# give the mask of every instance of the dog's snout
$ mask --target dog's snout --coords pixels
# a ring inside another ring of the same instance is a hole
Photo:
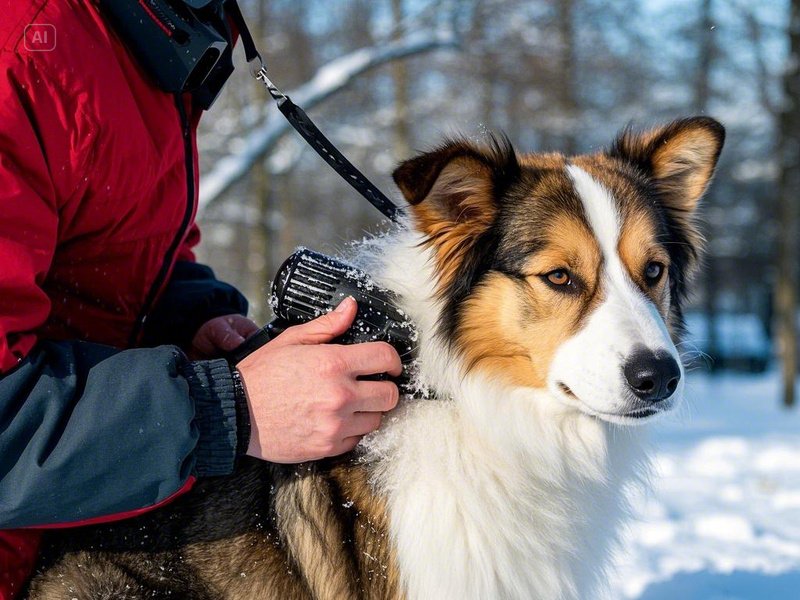
[[[637,347],[627,360],[623,369],[625,378],[632,392],[640,399],[649,402],[659,402],[671,396],[675,391],[680,380],[681,374],[680,368],[676,360],[666,352],[660,351],[654,352],[643,347]]]

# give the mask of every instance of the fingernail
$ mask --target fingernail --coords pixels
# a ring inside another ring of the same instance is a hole
[[[352,296],[348,296],[340,302],[338,306],[335,308],[334,312],[342,312],[347,309],[350,303],[354,301],[354,299]]]

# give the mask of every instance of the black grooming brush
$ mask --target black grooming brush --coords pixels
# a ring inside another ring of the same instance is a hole
[[[269,341],[289,326],[305,323],[332,310],[348,296],[352,296],[358,303],[357,315],[351,327],[332,343],[351,344],[375,341],[386,341],[396,349],[405,365],[411,364],[416,331],[409,319],[394,303],[396,296],[390,291],[375,284],[365,272],[328,256],[308,249],[300,249],[290,256],[278,270],[272,288],[272,306],[277,318],[229,354],[228,360],[235,364],[256,349]]]

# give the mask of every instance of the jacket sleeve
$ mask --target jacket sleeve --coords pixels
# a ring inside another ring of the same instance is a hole
[[[84,164],[67,164],[70,155],[82,160],[83,152],[63,152],[57,147],[42,148],[39,130],[57,126],[66,111],[55,104],[46,89],[52,79],[9,56],[0,54],[0,528],[68,522],[151,506],[180,489],[190,475],[219,475],[231,472],[236,451],[236,398],[230,369],[224,361],[189,362],[175,346],[121,351],[91,343],[39,341],[35,333],[49,315],[50,303],[41,287],[50,266],[58,236],[59,222],[57,200],[78,192]],[[51,173],[78,173],[73,182]],[[58,144],[71,142],[63,136],[50,136]],[[75,143],[82,143],[86,136],[80,135]]]
[[[222,475],[231,473],[237,451],[237,399],[229,365],[223,360],[189,362],[177,348],[168,346],[120,351],[105,346],[83,342],[42,342],[19,366],[0,380],[0,529],[76,522],[153,506],[183,487],[189,477]]]
[[[148,318],[144,329],[143,344],[149,346],[172,343],[186,349],[200,326],[212,318],[232,314],[247,314],[248,304],[244,296],[234,287],[216,279],[212,270],[207,266],[187,260],[176,262],[171,278],[158,303]]]

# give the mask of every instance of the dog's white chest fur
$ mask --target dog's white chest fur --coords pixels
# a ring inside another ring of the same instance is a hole
[[[420,328],[421,379],[445,399],[408,400],[385,420],[383,428],[364,441],[365,458],[371,465],[376,491],[387,498],[391,532],[404,590],[409,600],[486,598],[595,599],[624,510],[623,484],[634,478],[642,461],[640,431],[610,425],[554,402],[544,391],[509,387],[475,375],[463,376],[458,362],[431,333],[439,311],[433,298],[427,253],[419,248],[411,235],[405,243],[395,241],[381,265],[368,265],[383,284],[397,291],[405,298],[403,307]]]
[[[407,403],[388,422],[386,427],[367,442],[378,489],[387,496],[392,534],[404,587],[409,599],[523,598],[527,599],[594,598],[623,512],[622,483],[632,474],[627,456],[639,446],[627,430],[615,432],[621,439],[610,440],[607,425],[582,415],[546,415],[537,409],[535,394],[515,389],[504,400],[508,404],[486,425],[497,435],[508,432],[504,443],[479,433],[455,401],[422,400]],[[537,419],[557,419],[545,424]]]

